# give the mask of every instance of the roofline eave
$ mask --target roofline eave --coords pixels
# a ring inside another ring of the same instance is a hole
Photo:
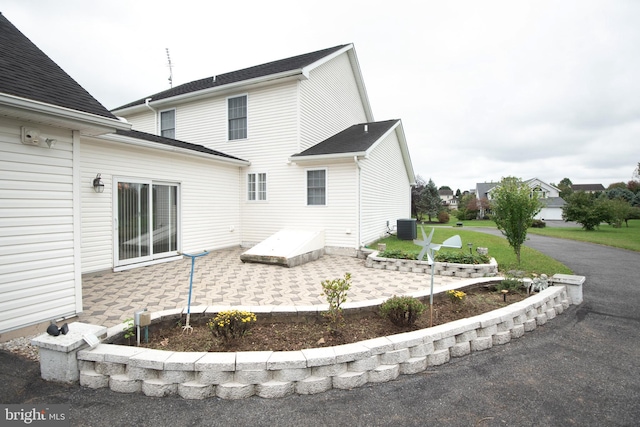
[[[217,86],[197,91],[190,92],[183,94],[165,98],[154,101],[153,96],[149,97],[149,105],[155,108],[161,107],[164,104],[170,104],[179,103],[188,100],[194,100],[215,94],[234,91],[247,86],[252,86],[265,84],[273,80],[278,80],[290,78],[293,79],[306,79],[302,69],[296,69],[284,72],[231,83],[225,85]],[[143,103],[124,108],[111,110],[112,114],[124,116],[142,111],[147,111],[147,104]]]
[[[293,155],[288,158],[288,162],[293,163],[308,163],[321,161],[334,160],[338,160],[351,159],[355,157],[362,158],[367,158],[367,151],[360,151],[358,152],[336,153],[321,154],[315,155],[303,155],[299,156]]]
[[[180,154],[202,158],[227,164],[246,167],[251,165],[251,162],[245,160],[228,158],[223,156],[219,156],[214,154],[210,154],[184,148],[163,144],[158,142],[148,141],[141,139],[128,136],[113,134],[99,136],[99,139],[145,148],[162,151],[174,152]]]
[[[93,136],[114,132],[116,130],[131,130],[131,124],[117,119],[72,109],[3,93],[0,93],[0,104],[30,114],[35,114],[45,116],[55,120],[53,124],[49,121],[45,122],[41,122],[34,118],[25,117],[20,119],[20,114],[16,114],[18,119],[33,121],[44,125],[61,126],[68,126],[72,128],[79,128],[81,134]],[[60,122],[55,123],[56,120]]]

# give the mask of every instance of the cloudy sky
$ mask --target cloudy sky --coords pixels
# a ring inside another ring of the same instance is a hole
[[[376,121],[402,118],[415,172],[425,179],[463,191],[475,187],[476,182],[497,181],[505,176],[536,177],[553,184],[568,176],[575,184],[628,182],[640,158],[640,2],[632,0],[524,1],[422,1],[332,0],[282,1],[246,0],[242,2],[212,0],[91,2],[84,0],[3,0],[0,11],[17,27],[105,106],[110,109],[168,88],[167,47],[172,59],[174,85],[341,44],[354,43]]]

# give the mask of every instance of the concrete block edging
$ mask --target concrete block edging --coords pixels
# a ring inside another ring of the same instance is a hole
[[[338,346],[283,352],[189,353],[136,348],[111,344],[99,344],[95,348],[77,351],[80,386],[92,388],[108,387],[117,392],[140,392],[152,396],[176,394],[188,399],[202,399],[212,397],[228,399],[241,399],[255,395],[265,398],[283,397],[293,393],[312,394],[323,392],[332,388],[351,389],[370,383],[391,381],[401,374],[413,374],[449,361],[451,357],[463,357],[472,352],[486,350],[495,345],[503,345],[548,322],[572,303],[565,286],[556,285],[548,288],[524,300],[488,313],[430,328]]]

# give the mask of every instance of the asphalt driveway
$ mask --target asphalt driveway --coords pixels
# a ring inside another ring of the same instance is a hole
[[[466,356],[416,375],[404,376],[390,383],[369,385],[350,391],[333,390],[317,395],[268,400],[255,397],[239,401],[220,400],[188,401],[177,397],[153,398],[142,395],[118,394],[107,389],[93,390],[48,383],[39,379],[39,365],[0,351],[0,403],[67,403],[71,405],[71,425],[90,426],[151,425],[155,426],[218,425],[268,425],[291,426],[328,425],[545,426],[575,425],[580,426],[637,426],[640,416],[640,253],[532,235],[527,244],[565,263],[577,274],[586,276],[583,305],[569,309],[549,323],[508,344]]]

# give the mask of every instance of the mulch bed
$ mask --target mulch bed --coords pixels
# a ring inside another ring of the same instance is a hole
[[[244,337],[228,342],[215,338],[203,321],[195,324],[192,318],[193,333],[183,333],[182,323],[177,321],[165,322],[154,326],[149,335],[149,343],[141,343],[141,347],[175,351],[217,352],[250,351],[289,351],[346,344],[360,341],[429,327],[430,321],[428,301],[427,308],[415,325],[408,327],[398,327],[376,313],[372,312],[346,318],[346,324],[337,334],[328,332],[326,323],[322,321],[294,322],[257,322]],[[480,287],[466,291],[467,295],[463,302],[453,302],[442,295],[434,301],[433,312],[433,326],[473,316],[497,309],[526,298],[526,293],[509,293],[505,302],[502,294],[485,287]]]

